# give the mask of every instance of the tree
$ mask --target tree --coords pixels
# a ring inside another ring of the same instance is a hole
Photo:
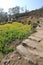
[[[3,18],[4,16],[4,21],[7,22],[8,20],[8,14],[9,13],[5,12]]]
[[[12,8],[9,8],[8,12],[11,16],[12,14]]]
[[[8,16],[7,12],[6,11],[5,13],[3,8],[0,8],[0,22],[4,22],[8,21]]]
[[[17,7],[9,8],[9,14],[14,15],[19,14],[20,10],[20,7],[19,6],[15,6]]]
[[[24,8],[22,6],[21,8],[21,12],[24,12]]]
[[[1,9],[0,7],[0,22],[4,21],[3,20],[3,12],[4,12],[2,7]]]
[[[14,14],[19,14],[20,10],[20,8],[21,7],[17,6],[16,7],[12,9]]]
[[[25,5],[25,13],[29,12],[29,11]]]

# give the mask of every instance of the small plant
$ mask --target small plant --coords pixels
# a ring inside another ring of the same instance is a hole
[[[34,30],[37,26],[37,23],[32,23],[32,27]]]
[[[12,47],[6,47],[5,51],[6,49],[6,53],[8,53],[14,51],[14,48]]]
[[[29,25],[33,22],[30,21],[28,21],[28,25]]]
[[[31,24],[31,31],[32,33],[36,32],[36,28],[38,24],[34,22]]]

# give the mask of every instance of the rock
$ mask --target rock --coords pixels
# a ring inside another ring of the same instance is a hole
[[[9,58],[8,60],[6,60],[4,61],[4,65],[8,65],[10,62]]]
[[[14,56],[14,54],[9,57],[11,58],[15,57]]]
[[[43,31],[38,32],[31,35],[33,35],[33,36],[42,40],[43,38],[43,32]],[[40,32],[41,32],[42,32],[41,34]]]
[[[18,59],[20,60],[21,58],[19,55]]]
[[[22,56],[28,55],[28,51],[27,50],[24,46],[20,45],[18,46],[17,46],[16,50],[17,48],[17,52],[18,52],[22,55],[24,55]]]
[[[22,45],[26,47],[26,46],[31,48],[36,49],[38,45],[38,42],[28,39],[27,39],[23,41],[22,44]]]
[[[39,42],[41,41],[41,38],[33,35],[32,35],[28,37],[29,39]]]
[[[29,60],[29,63],[33,65],[38,65],[38,63],[36,62],[32,62],[34,61]]]

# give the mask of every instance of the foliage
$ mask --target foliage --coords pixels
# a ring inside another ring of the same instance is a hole
[[[36,28],[38,25],[38,23],[36,22],[32,22],[31,25],[31,33],[32,33],[36,32]]]
[[[9,13],[10,15],[14,15],[20,13],[20,7],[19,6],[15,6],[17,7],[9,8]]]
[[[29,26],[32,22],[30,21],[28,22]]]
[[[4,53],[0,52],[0,58],[3,58],[3,54]]]
[[[32,24],[32,28],[35,29],[37,27],[38,23],[33,22]]]
[[[8,24],[0,25],[0,52],[4,53],[8,53],[14,50],[12,49],[14,48],[12,48],[8,46],[10,42],[11,43],[13,40],[18,39],[23,39],[29,36],[27,35],[30,35],[31,31],[31,25],[24,25],[21,23],[13,22],[12,24]]]
[[[2,8],[0,8],[0,23],[2,23],[6,21],[7,23],[8,19],[8,13],[3,11],[5,10]]]

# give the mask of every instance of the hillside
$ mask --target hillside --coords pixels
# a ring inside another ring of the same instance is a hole
[[[43,7],[35,10],[33,10],[28,12],[22,13],[16,16],[19,16],[17,17],[27,16],[27,17],[31,16],[42,17],[43,17]]]
[[[43,65],[43,8],[42,8],[35,10],[23,13],[13,16],[15,15],[13,15],[10,17],[15,19],[12,21],[9,22],[11,23],[7,22],[5,25],[5,23],[1,25],[0,26],[0,65]]]
[[[19,21],[25,24],[28,24],[29,21],[33,21],[31,22],[35,21],[33,22],[38,21],[43,21],[39,18],[43,18],[43,6],[42,8],[34,10],[28,12],[22,13],[19,14],[14,16],[14,14],[12,17],[13,19],[15,16],[16,20],[16,21],[20,22]],[[14,19],[14,20],[15,20],[15,19]]]
[[[43,26],[42,24],[40,28],[39,26],[35,29],[38,31],[32,34],[30,35],[32,36],[30,36],[24,40],[22,41],[16,39],[16,40],[12,42],[13,46],[17,45],[16,46],[15,52],[14,50],[12,53],[7,54],[4,58],[0,59],[0,65],[43,65]],[[41,31],[41,32],[40,33],[40,31]]]

